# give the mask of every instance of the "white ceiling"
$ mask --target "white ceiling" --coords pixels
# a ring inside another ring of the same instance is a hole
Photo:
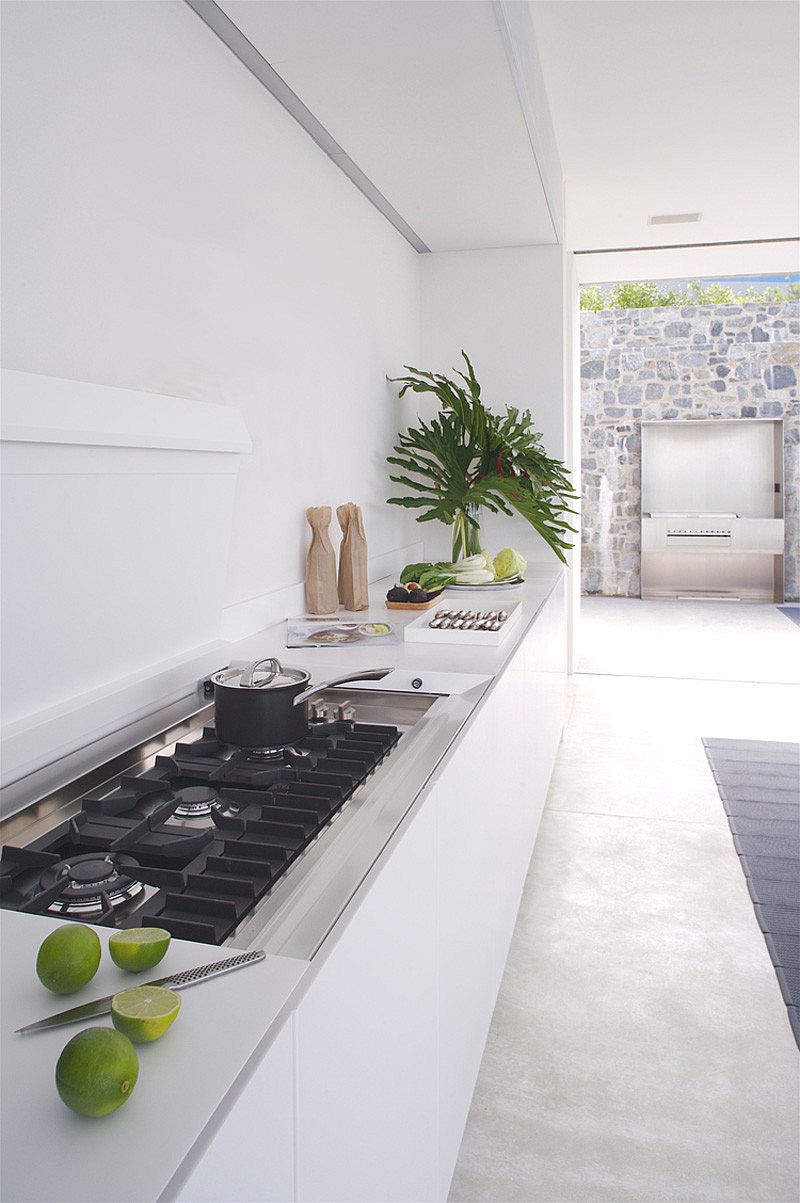
[[[576,250],[797,236],[800,205],[800,79],[798,73],[798,6],[791,0],[531,0],[530,6],[566,187],[570,242]],[[704,216],[698,224],[648,226],[647,215],[700,210]]]
[[[524,119],[490,0],[271,0],[265,4],[242,0],[221,0],[220,6],[432,251],[556,242],[556,238]]]
[[[537,93],[538,54],[547,98],[539,85],[537,117],[549,107],[565,181],[570,245],[580,250],[796,237],[800,204],[800,77],[798,73],[798,5],[792,0],[532,0],[496,5],[483,0],[219,0],[226,13],[430,249],[443,250],[553,243],[557,239],[497,20],[511,20],[513,53],[530,78],[521,85],[529,97]],[[697,224],[648,225],[649,214],[701,211]],[[534,141],[550,117],[535,125]]]

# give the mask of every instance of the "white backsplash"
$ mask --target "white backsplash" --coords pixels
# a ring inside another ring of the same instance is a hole
[[[2,671],[5,781],[63,752],[65,743],[98,737],[131,717],[130,706],[152,707],[181,685],[169,675],[182,663],[217,665],[238,462],[251,445],[239,412],[226,407],[19,372],[3,372]],[[152,682],[149,695],[116,696],[143,680]]]

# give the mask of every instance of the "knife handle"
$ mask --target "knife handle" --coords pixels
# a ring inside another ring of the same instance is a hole
[[[162,985],[170,989],[177,990],[185,989],[219,975],[236,970],[247,965],[264,959],[267,955],[263,949],[239,955],[206,965],[196,967],[146,984],[151,985]]]

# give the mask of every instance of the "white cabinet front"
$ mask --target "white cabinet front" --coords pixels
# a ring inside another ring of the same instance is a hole
[[[297,1199],[306,1203],[383,1203],[389,1201],[423,1203],[437,1198],[437,1090],[435,822],[432,812],[422,809],[405,831],[370,886],[296,1013],[297,1067]]]

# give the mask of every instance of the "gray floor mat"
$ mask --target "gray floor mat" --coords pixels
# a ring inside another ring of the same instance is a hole
[[[717,782],[718,788],[722,797],[731,801],[744,801],[767,802],[777,804],[791,802],[794,796],[791,791],[771,788],[763,788],[755,786],[742,786]]]
[[[748,856],[740,853],[740,861],[747,877],[759,880],[775,880],[796,882],[798,878],[798,866],[796,861],[777,857]]]
[[[800,849],[800,821],[789,819],[785,820],[775,819],[754,819],[731,814],[729,821],[731,829],[736,835],[745,836],[761,836],[771,839],[786,840],[790,846]]]
[[[779,859],[790,859],[794,861],[800,861],[800,852],[794,850],[785,839],[773,839],[750,835],[734,835],[734,844],[740,856],[773,857]]]
[[[754,759],[757,760],[759,754],[765,754],[769,752],[780,752],[791,755],[797,758],[800,757],[800,745],[791,742],[781,741],[746,740],[726,738],[708,737],[703,737],[702,742],[705,748],[755,753]]]
[[[778,980],[794,1035],[800,1048],[800,849],[800,745],[770,742],[711,739],[702,740],[714,776],[754,907]]]
[[[800,968],[788,968],[777,965],[776,970],[784,1000],[787,1004],[796,1006],[800,1005]]]
[[[773,933],[765,933],[765,940],[774,965],[800,970],[800,936],[790,936]]]
[[[771,802],[755,802],[748,800],[733,800],[723,797],[723,805],[728,817],[747,818],[758,820],[785,820],[800,822],[800,804],[793,798],[788,798],[786,802],[781,803]]]
[[[796,791],[799,779],[797,771],[781,766],[762,766],[765,771],[758,771],[758,766],[745,771],[743,766],[739,765],[737,770],[727,771],[722,769],[723,777],[715,772],[715,777],[719,783],[721,779],[725,784],[738,789],[753,787],[760,789],[771,789],[793,793]]]
[[[792,770],[786,769],[786,776],[781,776],[773,772],[728,772],[721,778],[724,784],[734,789],[775,789],[779,793],[794,794],[798,788],[798,774]],[[718,784],[720,778],[715,774]],[[775,769],[775,764],[770,767]]]
[[[747,764],[753,766],[774,766],[794,768],[800,771],[800,759],[791,750],[795,745],[780,745],[773,749],[765,749],[759,752],[751,751],[738,751],[732,748],[724,749],[714,749],[715,754],[714,759],[715,765],[721,768],[727,765]]]
[[[790,859],[796,862],[800,861],[800,851],[796,851],[785,839],[773,839],[750,835],[746,836],[734,835],[734,844],[740,856],[773,857],[779,859]]]
[[[800,880],[789,881],[747,877],[747,881],[749,890],[754,903],[794,908],[800,911]]]
[[[790,907],[754,904],[754,909],[762,931],[776,934],[800,937],[800,910]]]

